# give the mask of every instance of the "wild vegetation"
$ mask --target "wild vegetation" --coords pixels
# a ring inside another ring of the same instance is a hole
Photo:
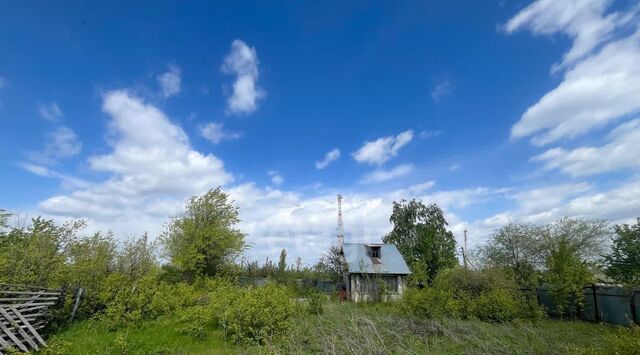
[[[560,353],[632,353],[640,349],[638,329],[549,319],[546,311],[537,302],[532,289],[546,284],[559,306],[552,315],[571,320],[579,316],[583,285],[602,279],[637,286],[640,264],[638,256],[639,226],[616,225],[612,232],[606,222],[565,218],[548,225],[508,224],[494,233],[486,245],[469,258],[470,268],[458,266],[455,241],[443,214],[436,205],[425,206],[419,200],[395,202],[390,220],[394,229],[382,239],[396,244],[414,273],[402,301],[364,305],[338,302],[334,295],[321,293],[303,280],[339,279],[345,266],[338,249],[332,247],[315,266],[303,266],[300,259],[290,266],[284,249],[277,263],[267,260],[262,264],[240,259],[247,246],[244,235],[235,227],[239,221],[238,210],[219,188],[190,199],[183,214],[174,217],[156,242],[145,235],[119,243],[109,232],[82,236],[83,221],[61,224],[38,217],[25,226],[10,226],[7,212],[0,215],[0,283],[26,284],[63,288],[67,295],[61,308],[50,314],[48,353],[136,353],[210,353],[214,352],[331,353],[447,352]],[[85,290],[76,321],[70,324],[68,320],[74,294],[80,287]],[[243,285],[242,278],[268,278],[264,286]],[[612,241],[611,253],[603,253]]]

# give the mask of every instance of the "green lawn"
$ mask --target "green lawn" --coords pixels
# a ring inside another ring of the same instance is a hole
[[[607,354],[616,353],[625,354],[640,353],[640,330],[599,324],[547,320],[534,323],[524,321],[501,324],[491,324],[478,321],[411,319],[390,306],[382,305],[366,306],[334,303],[326,306],[324,314],[318,316],[304,315],[295,319],[291,333],[272,346],[252,347],[238,347],[224,341],[222,330],[211,328],[204,339],[200,340],[178,333],[178,323],[155,321],[145,322],[137,326],[111,331],[95,322],[81,322],[58,334],[51,342],[53,349],[66,341],[62,354],[206,354],[239,353],[312,353],[356,354],[385,354],[392,353],[425,354]]]

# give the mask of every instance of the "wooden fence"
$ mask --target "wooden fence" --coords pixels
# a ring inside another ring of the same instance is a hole
[[[27,352],[31,350],[37,351],[47,345],[40,334],[45,325],[47,312],[49,308],[58,304],[63,299],[63,291],[59,289],[51,289],[39,287],[18,285],[0,284],[0,354],[7,349],[12,348]]]

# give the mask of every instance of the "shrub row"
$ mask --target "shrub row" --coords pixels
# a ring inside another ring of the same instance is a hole
[[[513,320],[517,318],[526,319],[539,319],[543,317],[544,313],[535,300],[529,296],[518,291],[515,285],[497,271],[492,270],[474,271],[459,268],[445,271],[437,277],[432,286],[421,289],[410,288],[406,290],[401,305],[404,310],[410,314],[428,318],[443,318],[476,319],[489,322],[504,322]]]

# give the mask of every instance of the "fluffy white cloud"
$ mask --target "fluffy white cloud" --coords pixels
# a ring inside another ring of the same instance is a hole
[[[45,155],[54,158],[67,158],[79,154],[82,148],[82,144],[73,130],[64,126],[62,126],[57,128],[48,135],[48,141],[45,147]]]
[[[432,188],[435,184],[435,181],[431,180],[426,182],[410,186],[410,187],[405,190],[409,192],[416,194],[421,193]]]
[[[529,28],[536,33],[548,33],[563,32],[574,38],[573,47],[566,55],[559,67],[568,68],[560,85],[545,95],[525,112],[519,121],[512,127],[511,136],[515,138],[531,136],[534,144],[543,145],[565,138],[572,138],[613,121],[624,117],[640,110],[640,67],[636,63],[640,53],[640,34],[637,13],[640,6],[636,6],[626,12],[607,15],[603,14],[610,2],[606,1],[555,1],[539,0],[521,12],[508,22],[506,27],[509,32],[522,28]],[[625,26],[631,26],[630,34],[626,36],[613,36],[614,30]]]
[[[239,228],[248,235],[248,240],[254,245],[247,253],[253,258],[260,260],[267,256],[276,257],[282,248],[287,248],[289,256],[301,256],[306,263],[314,262],[336,240],[337,224],[337,212],[336,191],[323,191],[317,196],[307,197],[297,192],[257,187],[253,182],[236,186],[228,190],[231,197],[239,207],[241,222]],[[459,237],[468,224],[451,211],[458,206],[479,203],[501,194],[501,191],[482,188],[434,192],[430,194],[424,193],[433,187],[435,182],[430,181],[388,193],[367,194],[354,192],[344,193],[343,208],[343,216],[345,227],[345,240],[352,242],[380,242],[382,237],[392,229],[389,220],[394,200],[417,198],[427,203],[435,202],[445,210],[445,215],[454,234]]]
[[[635,169],[640,168],[640,148],[637,146],[640,141],[640,119],[636,119],[622,124],[613,130],[608,136],[609,143],[599,147],[581,147],[570,150],[559,148],[553,148],[533,158],[533,160],[543,162],[546,169],[557,169],[571,176],[583,176],[613,171],[626,168],[631,168]]]
[[[535,34],[549,35],[558,32],[563,32],[573,39],[573,46],[564,56],[562,62],[555,65],[555,70],[571,65],[588,54],[603,42],[611,39],[616,28],[626,24],[631,21],[637,8],[632,8],[629,13],[613,13],[608,15],[604,14],[613,1],[609,0],[575,1],[571,0],[539,0],[530,5],[508,21],[504,28],[510,33],[523,28],[528,28]]]
[[[324,158],[324,159],[320,161],[316,161],[315,165],[317,169],[321,170],[324,169],[334,161],[335,161],[340,158],[341,154],[340,149],[336,148],[327,153]]]
[[[80,153],[82,149],[82,145],[76,133],[71,128],[64,126],[59,126],[47,134],[45,140],[45,146],[42,151],[30,152],[28,154],[29,159],[40,164],[51,164],[55,163],[60,159],[70,158]]]
[[[373,183],[379,183],[395,179],[410,174],[414,169],[413,165],[409,164],[402,164],[390,169],[377,169],[365,175],[361,181],[361,182],[366,184]]]
[[[352,156],[357,162],[380,165],[397,155],[400,149],[412,141],[414,135],[412,130],[407,130],[395,136],[391,136],[380,138],[374,141],[365,142],[361,148],[352,154]]]
[[[202,193],[208,189],[231,182],[233,178],[224,168],[222,161],[212,155],[204,155],[192,149],[184,131],[170,120],[162,111],[124,90],[107,92],[104,97],[103,110],[111,119],[109,126],[111,131],[109,143],[112,149],[110,153],[89,158],[89,166],[92,170],[108,173],[106,180],[73,190],[68,194],[51,197],[38,205],[40,210],[51,215],[90,218],[97,226],[105,226],[117,232],[140,233],[146,230],[157,232],[161,226],[162,219],[177,212],[189,196]]]
[[[273,185],[278,186],[282,185],[284,183],[284,179],[281,174],[280,174],[276,171],[272,171],[274,170],[270,171],[269,170],[268,174],[270,177],[271,181]]]
[[[577,183],[551,185],[514,192],[508,195],[509,198],[518,202],[518,214],[527,215],[535,214],[560,206],[566,202],[568,198],[573,197],[592,190],[593,186],[585,182]]]
[[[62,181],[63,187],[68,188],[84,188],[90,185],[84,180],[65,174],[56,171],[44,166],[31,163],[22,163],[21,166],[24,169],[36,175],[44,177],[60,179]]]
[[[518,204],[517,208],[502,214],[508,214],[510,220],[518,222],[541,223],[547,223],[565,216],[602,219],[606,219],[613,223],[624,223],[633,222],[637,216],[637,212],[640,208],[640,179],[636,176],[618,186],[607,190],[597,190],[587,183],[574,184],[574,188],[568,185],[551,186],[539,188],[534,191],[524,191],[514,197]],[[533,200],[531,195],[537,195],[539,203]]]
[[[257,86],[257,82],[259,74],[258,65],[259,64],[256,52],[254,48],[248,46],[245,42],[236,39],[232,43],[231,51],[227,56],[222,67],[223,72],[236,75],[236,80],[233,85],[233,93],[229,98],[227,102],[229,111],[236,114],[250,113],[256,110],[258,103],[266,94],[264,90]]]
[[[168,71],[164,73],[157,76],[158,83],[160,84],[163,98],[168,98],[176,95],[180,93],[181,89],[181,77],[180,68],[174,65],[170,65]]]
[[[51,121],[56,121],[60,120],[63,116],[63,114],[60,108],[57,103],[58,102],[53,101],[48,104],[44,104],[42,103],[38,104],[37,112],[40,116],[46,120]]]
[[[238,132],[225,131],[222,123],[214,122],[210,123],[206,124],[199,127],[200,132],[203,137],[208,140],[214,144],[218,144],[225,140],[232,140],[237,139],[242,137],[242,133]]]

